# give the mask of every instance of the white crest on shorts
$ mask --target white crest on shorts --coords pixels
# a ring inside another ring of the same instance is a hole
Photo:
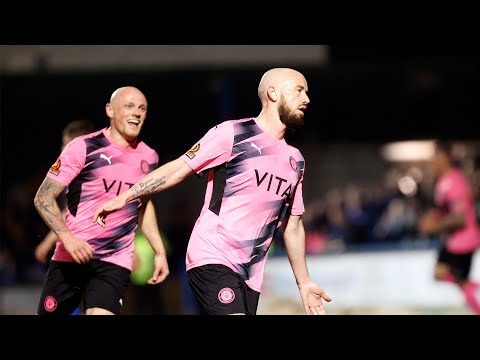
[[[230,288],[223,288],[219,291],[218,296],[218,298],[220,302],[224,304],[228,304],[232,302],[235,298],[235,294],[233,290]]]
[[[53,312],[57,307],[58,303],[56,299],[52,296],[47,296],[44,301],[44,309],[48,312]]]

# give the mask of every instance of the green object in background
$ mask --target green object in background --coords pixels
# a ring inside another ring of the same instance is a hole
[[[137,271],[131,273],[130,280],[136,285],[147,285],[148,281],[151,277],[153,273],[154,269],[154,258],[155,254],[148,241],[145,235],[139,230],[137,230],[134,241],[134,247],[140,263]],[[165,234],[161,233],[162,237],[167,252],[168,250]]]
[[[137,231],[134,241],[134,245],[135,251],[139,259],[140,264],[136,272],[132,272],[130,277],[132,282],[137,285],[146,285],[153,273],[154,267],[153,260],[154,256],[154,252],[145,236],[141,231]]]

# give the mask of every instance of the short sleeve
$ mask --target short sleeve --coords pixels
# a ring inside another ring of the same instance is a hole
[[[180,157],[198,174],[201,175],[203,171],[216,167],[230,160],[233,146],[233,125],[229,122],[225,122],[212,128],[189,150]]]
[[[56,181],[67,187],[71,182],[82,170],[85,164],[86,145],[84,139],[74,139],[65,147],[56,161],[50,168],[47,174],[47,177]]]

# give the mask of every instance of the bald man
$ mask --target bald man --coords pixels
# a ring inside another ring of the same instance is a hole
[[[184,154],[152,172],[125,192],[97,209],[93,221],[108,229],[115,213],[140,197],[160,192],[177,184],[192,174],[202,175],[208,170],[208,180],[204,204],[190,238],[186,256],[186,266],[190,285],[204,313],[214,315],[238,314],[255,315],[262,287],[264,270],[269,250],[276,232],[283,226],[286,249],[306,313],[313,315],[325,314],[323,300],[330,301],[330,297],[310,278],[305,257],[305,233],[301,218],[304,211],[302,188],[305,165],[305,160],[299,150],[287,144],[284,138],[287,129],[296,129],[303,125],[305,112],[309,103],[307,80],[300,72],[287,68],[276,68],[268,71],[262,76],[257,91],[262,105],[261,113],[256,117],[225,121],[212,128]]]
[[[127,190],[146,175],[158,167],[159,155],[138,138],[147,115],[147,99],[138,88],[127,86],[115,90],[106,106],[106,111],[110,124],[104,129],[77,137],[63,148],[60,155],[49,170],[34,199],[35,207],[45,222],[58,238],[46,275],[37,311],[38,315],[68,315],[83,301],[86,315],[107,315],[120,314],[131,273],[135,231],[139,225],[155,252],[154,269],[149,284],[160,284],[169,273],[165,251],[158,227],[153,203],[146,197],[130,201],[128,205],[112,216],[110,228],[102,228],[92,223],[92,217],[98,206]],[[63,216],[56,199],[67,188],[66,216]]]

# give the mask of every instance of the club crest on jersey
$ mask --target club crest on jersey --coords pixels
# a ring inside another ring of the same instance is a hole
[[[61,162],[59,158],[51,167],[49,170],[49,172],[57,176],[58,176],[60,172]]]
[[[189,150],[184,154],[191,159],[193,159],[195,157],[195,153],[200,149],[200,143],[197,143]]]
[[[290,155],[289,161],[292,168],[296,173],[298,169],[296,160],[291,156]]]
[[[149,166],[147,161],[146,160],[142,160],[141,163],[141,168],[143,172],[143,173],[147,174],[149,171]]]

